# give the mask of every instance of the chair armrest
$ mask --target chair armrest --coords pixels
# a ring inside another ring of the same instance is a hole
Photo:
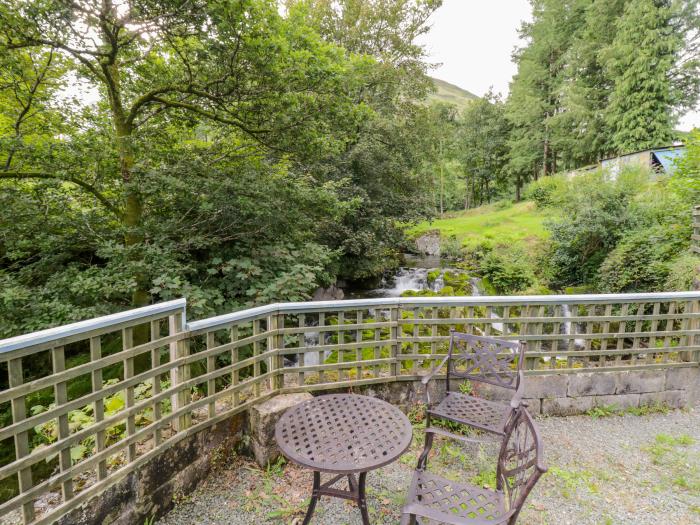
[[[428,374],[422,377],[421,382],[425,388],[424,393],[426,401],[426,405],[431,406],[431,400],[428,387],[427,385],[446,363],[450,356],[449,352],[439,364],[439,365]]]
[[[519,380],[518,387],[514,395],[511,399],[510,404],[511,408],[516,409],[522,405],[527,406],[527,404],[523,403],[522,399],[524,395],[524,374],[522,370],[519,373]]]
[[[421,380],[422,384],[427,385],[430,380],[436,375],[445,364],[451,355],[448,353],[442,360],[435,369],[434,369],[428,374],[424,376]]]

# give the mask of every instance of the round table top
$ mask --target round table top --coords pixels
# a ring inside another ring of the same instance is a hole
[[[412,427],[407,417],[397,408],[379,399],[355,394],[320,395],[289,409],[277,422],[275,435],[278,444],[285,456],[297,463],[317,471],[345,474],[362,472],[378,468],[394,461],[409,448],[412,438]]]

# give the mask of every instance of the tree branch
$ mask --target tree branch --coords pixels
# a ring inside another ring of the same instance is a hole
[[[113,204],[100,192],[92,185],[79,179],[72,177],[64,177],[54,174],[42,172],[28,172],[6,171],[0,171],[0,179],[14,179],[18,180],[41,179],[53,180],[72,183],[90,193],[108,210],[116,216],[121,219],[123,215],[121,211]]]

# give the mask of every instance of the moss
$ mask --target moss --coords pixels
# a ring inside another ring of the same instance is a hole
[[[439,277],[441,273],[441,269],[436,269],[429,272],[428,271],[427,278],[427,282],[429,285],[434,283]]]
[[[471,290],[471,286],[470,277],[468,274],[461,272],[456,273],[448,271],[449,272],[445,272],[444,279],[445,285],[453,287],[457,291],[462,292],[458,295],[470,294]]]
[[[585,286],[572,286],[564,288],[564,293],[568,295],[583,294],[591,293],[594,291],[592,287],[583,285]]]
[[[496,288],[493,285],[488,278],[483,278],[481,282],[483,290],[485,295],[498,295]]]

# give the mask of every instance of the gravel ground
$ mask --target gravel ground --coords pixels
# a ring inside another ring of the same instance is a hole
[[[539,419],[540,429],[545,441],[545,457],[549,470],[534,489],[519,520],[520,524],[577,525],[700,525],[700,406],[693,410],[673,411],[663,414],[613,416],[594,418],[587,416]],[[191,495],[178,501],[174,510],[156,523],[160,525],[199,525],[300,524],[311,484],[311,473],[291,464],[261,470],[245,458],[235,457],[220,467]],[[416,428],[414,442],[409,452],[395,463],[368,475],[368,504],[373,524],[398,524],[400,510],[417,456],[422,446],[422,432]],[[493,483],[493,467],[496,451],[491,447],[460,445],[436,439],[429,469],[446,477],[469,480],[480,485]],[[314,525],[352,525],[361,523],[358,510],[347,502],[333,498],[322,498],[312,521]]]

